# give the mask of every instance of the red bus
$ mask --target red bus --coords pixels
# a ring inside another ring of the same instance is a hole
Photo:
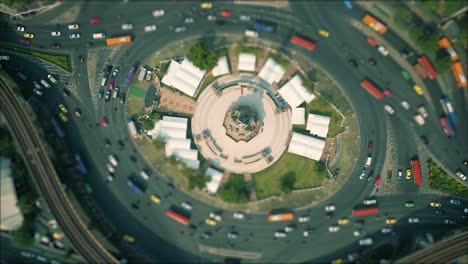
[[[426,56],[422,56],[418,58],[418,62],[423,66],[426,71],[428,75],[431,80],[435,79],[438,75],[437,71],[435,69],[431,63]]]
[[[367,207],[365,208],[353,209],[352,213],[354,217],[365,216],[375,214],[377,214],[379,212],[379,208],[377,207]]]
[[[189,219],[186,217],[178,213],[171,209],[170,209],[166,211],[166,215],[176,221],[182,224],[187,225],[189,224]]]
[[[301,37],[297,35],[293,35],[290,39],[290,42],[294,44],[298,45],[311,51],[315,50],[316,46],[316,44],[315,43],[305,39],[306,38]]]
[[[418,186],[420,186],[422,183],[422,177],[421,177],[419,161],[417,160],[411,160],[411,165],[413,170],[414,178],[414,183]]]
[[[365,89],[372,95],[377,99],[382,99],[384,95],[383,94],[373,83],[366,79],[362,81],[361,82],[361,87],[363,87]]]

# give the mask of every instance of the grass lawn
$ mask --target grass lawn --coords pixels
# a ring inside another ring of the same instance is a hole
[[[0,47],[18,52],[25,54],[31,55],[38,58],[56,65],[61,68],[69,72],[71,72],[71,64],[70,59],[68,55],[60,54],[49,52],[45,52],[33,49],[26,48],[15,45],[4,43],[0,43]]]
[[[316,161],[290,153],[285,152],[281,158],[268,168],[260,172],[253,174],[253,181],[258,199],[266,198],[273,195],[277,195],[281,193],[280,182],[281,177],[287,173],[294,173],[296,176],[296,181],[294,185],[294,189],[300,189],[321,186],[324,178],[326,177],[326,172],[319,174],[315,172],[315,167]]]
[[[287,59],[281,55],[277,53],[271,52],[270,52],[267,57],[270,57],[280,65],[282,66],[285,71],[288,69],[290,63],[288,59]]]
[[[427,160],[430,187],[441,191],[449,193],[451,195],[460,196],[458,197],[468,198],[468,188],[447,174],[436,162],[431,159]]]
[[[128,91],[129,95],[132,95],[137,97],[144,98],[145,96],[145,92],[146,94],[145,90],[135,86],[131,86]]]
[[[249,53],[253,54],[257,57],[259,57],[263,51],[258,48],[249,46],[239,45],[235,48],[235,50],[234,55],[237,56],[240,54],[238,53]]]

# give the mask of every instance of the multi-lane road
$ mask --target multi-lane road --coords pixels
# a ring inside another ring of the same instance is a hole
[[[326,261],[353,251],[360,251],[353,234],[353,222],[334,235],[326,229],[341,217],[349,217],[352,208],[375,190],[372,182],[359,180],[358,176],[364,164],[368,141],[374,141],[373,170],[377,176],[382,169],[388,143],[397,146],[398,168],[406,169],[410,158],[420,153],[419,136],[424,135],[429,139],[428,150],[452,172],[459,168],[468,151],[466,89],[452,89],[448,96],[452,98],[460,120],[456,137],[449,139],[444,135],[436,118],[443,113],[439,101],[442,93],[435,81],[424,81],[432,102],[415,94],[411,83],[401,77],[401,67],[390,57],[384,57],[368,45],[365,36],[351,25],[350,20],[360,20],[365,13],[357,7],[351,10],[345,8],[342,2],[292,1],[287,9],[237,5],[230,2],[215,2],[212,10],[201,10],[198,2],[160,2],[120,2],[110,5],[106,2],[67,2],[55,9],[24,23],[28,31],[37,34],[31,46],[47,48],[54,42],[62,42],[63,52],[71,55],[73,62],[73,73],[68,74],[42,63],[40,70],[28,64],[26,58],[10,55],[19,62],[5,65],[5,69],[13,75],[19,70],[30,76],[30,80],[19,82],[29,90],[32,85],[31,80],[43,78],[48,70],[60,76],[60,89],[66,84],[73,96],[63,97],[58,89],[48,89],[44,97],[33,98],[42,108],[41,117],[57,113],[59,103],[65,103],[69,108],[78,107],[84,112],[80,118],[73,118],[65,125],[67,134],[66,142],[71,149],[82,154],[91,170],[87,179],[95,191],[95,199],[120,231],[134,236],[136,240],[130,247],[152,259],[164,261],[220,261],[224,256],[205,253],[208,247],[231,250],[230,254],[251,257],[250,262],[294,262],[312,260]],[[312,54],[287,45],[290,51],[306,56],[319,65],[335,79],[349,100],[358,118],[360,134],[360,152],[355,168],[344,185],[338,192],[315,208],[295,212],[299,215],[311,216],[310,228],[315,230],[312,236],[304,240],[301,227],[283,240],[273,240],[273,233],[286,225],[266,223],[265,214],[249,214],[250,221],[233,220],[232,212],[225,211],[220,225],[224,229],[216,233],[216,227],[209,227],[202,222],[214,208],[168,186],[166,180],[154,171],[143,198],[136,197],[126,185],[127,177],[149,167],[129,138],[125,117],[125,108],[116,99],[108,103],[96,98],[101,69],[107,62],[120,67],[119,83],[130,66],[141,64],[149,55],[167,45],[189,38],[227,33],[240,34],[257,18],[279,23],[275,34],[260,32],[260,38],[278,43],[286,43],[293,32],[301,33],[317,41],[318,47]],[[427,190],[428,178],[423,174],[424,186],[418,187],[406,180],[399,183],[395,194],[378,197],[381,216],[367,218],[364,228],[376,241],[384,240],[389,236],[380,234],[386,216],[399,218],[394,231],[397,236],[410,228],[416,232],[425,232],[431,228],[438,227],[448,230],[463,226],[467,220],[461,217],[466,204],[460,206],[448,205],[448,198],[441,195],[425,194],[420,189]],[[173,222],[163,215],[166,208],[189,200],[194,204],[190,222],[197,226],[197,231],[192,231]],[[135,30],[129,31],[135,40],[129,47],[109,48],[101,41],[92,40],[91,33],[104,32],[109,36],[126,34],[119,27],[125,23],[132,23]],[[370,97],[358,84],[365,77],[393,90],[394,96],[379,102]],[[67,24],[50,22],[75,5],[80,6],[79,16],[69,23],[79,23],[81,39],[69,39]],[[105,164],[109,153],[115,153],[120,161],[115,180],[107,184]],[[414,124],[413,117],[419,104],[425,104],[430,116],[425,125],[420,127]],[[383,37],[396,49],[409,48],[391,30]],[[207,21],[207,14],[216,14],[220,21],[219,12],[224,9],[233,11],[233,17],[223,18],[224,24]],[[440,200],[447,213],[439,217],[428,205],[431,200]],[[323,206],[330,203],[337,205],[337,213],[331,220],[324,218]],[[16,42],[20,36],[14,29],[17,24],[11,23],[4,33],[8,41]],[[193,17],[196,23],[187,25],[187,32],[175,33],[173,29],[182,25],[185,17]],[[89,80],[88,59],[96,63],[96,78]],[[149,195],[157,193],[164,197],[160,206],[151,204]],[[391,117],[382,109],[385,102],[395,107],[395,114]],[[413,216],[421,218],[422,224],[409,225],[406,219]],[[241,235],[235,240],[229,240],[226,235],[233,228]],[[109,127],[105,128],[97,124],[101,115],[109,119]],[[152,10],[165,9],[166,14],[159,18],[152,17]],[[156,32],[144,33],[143,27],[154,23],[157,27]],[[213,237],[203,241],[198,238],[202,232],[213,232]],[[89,19],[96,16],[103,18],[101,24],[89,25]],[[326,39],[318,35],[319,28],[330,31],[330,37]],[[403,109],[399,103],[404,99],[412,105],[409,111]],[[410,200],[416,203],[416,208],[404,208],[404,202]],[[251,22],[240,22],[240,14],[251,16]],[[63,37],[52,37],[49,32],[60,29]],[[353,58],[360,64],[356,69],[347,63]],[[378,65],[372,66],[367,63],[368,58],[375,58]],[[140,201],[139,209],[131,209],[131,203]],[[443,224],[444,219],[455,219],[455,224]],[[393,142],[387,142],[387,133],[393,133]],[[104,147],[106,138],[112,142],[109,148]],[[122,149],[117,145],[120,140],[125,145]],[[84,45],[89,42],[94,43],[90,48]],[[80,63],[79,56],[83,56],[85,61]]]

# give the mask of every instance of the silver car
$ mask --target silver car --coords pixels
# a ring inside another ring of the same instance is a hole
[[[73,33],[69,35],[69,38],[72,39],[80,38],[80,34],[78,33]]]
[[[186,28],[183,26],[175,28],[175,32],[178,33],[186,31]]]

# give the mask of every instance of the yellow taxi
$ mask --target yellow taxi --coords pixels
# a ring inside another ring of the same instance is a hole
[[[213,226],[214,226],[218,223],[216,221],[210,218],[207,218],[206,220],[206,224]]]
[[[411,171],[412,170],[408,169],[406,171],[406,179],[409,180],[411,179]]]
[[[24,33],[24,38],[27,38],[32,39],[36,36],[32,33]]]
[[[349,220],[346,218],[342,218],[338,220],[338,224],[341,225],[345,225],[349,223]]]
[[[134,237],[128,235],[124,235],[123,240],[131,243],[135,241]]]
[[[343,260],[344,259],[338,258],[340,259],[336,259],[331,262],[331,264],[340,264],[344,263]]]
[[[68,111],[66,107],[62,104],[61,105],[60,103],[59,108],[63,113],[67,113]]]
[[[323,29],[320,29],[319,32],[320,35],[328,38],[329,36],[329,32]]]
[[[413,86],[414,91],[419,95],[423,95],[423,91],[422,87],[416,84]]]
[[[432,201],[431,203],[430,201],[430,206],[433,207],[441,207],[442,206],[440,202],[438,202]]]
[[[159,197],[158,196],[153,194],[154,195],[150,195],[152,196],[150,197],[153,202],[157,204],[161,204],[159,203],[161,202]]]
[[[211,9],[212,7],[212,3],[210,2],[202,2],[201,4],[201,8],[204,9]]]
[[[61,112],[60,114],[59,112],[59,116],[60,118],[63,122],[67,122],[68,120],[68,119],[65,114]]]
[[[394,224],[396,224],[397,220],[396,218],[387,218],[385,221],[385,223],[389,225]]]

